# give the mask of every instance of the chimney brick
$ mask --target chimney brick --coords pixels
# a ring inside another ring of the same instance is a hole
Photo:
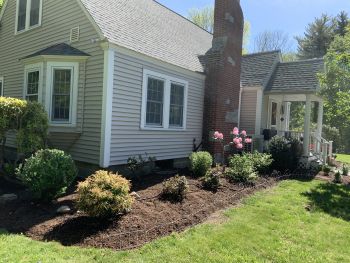
[[[205,102],[203,134],[203,145],[205,149],[209,151],[217,157],[221,158],[222,148],[218,143],[213,143],[209,141],[210,132],[215,131],[219,131],[224,134],[226,143],[231,142],[230,133],[238,124],[239,97],[240,89],[241,62],[244,19],[242,9],[238,0],[215,0],[215,19],[212,48],[207,53],[205,57],[206,69]]]

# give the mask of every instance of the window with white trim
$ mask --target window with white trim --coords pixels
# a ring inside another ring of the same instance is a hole
[[[2,77],[0,77],[0,96],[3,96],[4,92],[4,78]]]
[[[16,26],[16,32],[22,32],[41,25],[42,13],[42,0],[17,0],[17,5]]]
[[[47,85],[49,89],[46,95],[46,108],[48,109],[51,125],[64,126],[74,126],[76,123],[77,101],[78,85],[79,63],[67,62],[48,62],[48,68]]]
[[[186,129],[187,94],[188,82],[169,76],[148,70],[144,70],[143,83],[142,115],[141,122],[141,128],[146,129]]]
[[[25,70],[25,77],[24,94],[24,98],[29,101],[32,101],[41,102],[42,80],[41,81],[42,75],[42,70],[43,66],[42,62],[37,64],[30,65],[26,65]]]

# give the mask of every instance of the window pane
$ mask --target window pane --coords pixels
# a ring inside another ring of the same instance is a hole
[[[66,122],[70,120],[70,107],[71,87],[71,83],[72,71],[69,69],[54,69],[53,83],[52,112],[51,117],[53,121],[61,121]]]
[[[27,75],[27,84],[26,99],[30,101],[38,101],[39,82],[39,71],[35,71],[33,72],[29,72]]]
[[[173,127],[183,127],[184,99],[184,92],[185,88],[184,86],[172,83],[171,86],[170,108],[170,112],[169,125]]]
[[[277,126],[277,103],[272,102],[274,103],[272,103],[271,118],[271,125],[275,126],[276,124]]]
[[[39,24],[39,19],[40,5],[40,1],[42,0],[33,0],[31,1],[30,18],[30,26],[34,26]]]
[[[21,31],[25,29],[26,19],[26,12],[27,0],[19,0],[18,14],[18,18],[17,31]]]
[[[164,89],[164,81],[156,79],[150,78],[148,79],[147,98],[146,123],[147,125],[151,125],[162,126],[163,124],[163,111]]]

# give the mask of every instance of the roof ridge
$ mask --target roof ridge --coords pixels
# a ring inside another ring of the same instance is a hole
[[[281,62],[279,63],[282,64],[295,64],[300,63],[311,62],[320,61],[324,61],[324,58],[314,58],[310,59],[306,59],[293,61]]]
[[[152,0],[156,3],[162,7],[168,10],[177,15],[186,20],[197,27],[209,34],[212,35],[213,35],[212,33],[201,27],[186,17],[182,15],[171,9],[163,4],[159,2],[157,1],[159,0]]]
[[[257,52],[256,53],[244,54],[243,57],[255,56],[267,54],[280,53],[281,53],[281,50],[275,50],[271,51]]]

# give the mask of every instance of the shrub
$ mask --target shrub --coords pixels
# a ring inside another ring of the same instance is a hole
[[[327,165],[323,165],[322,167],[322,171],[327,175],[331,172],[331,167]]]
[[[155,157],[149,156],[146,152],[145,156],[147,157],[143,158],[142,155],[141,155],[129,157],[127,161],[127,168],[130,173],[134,176],[139,176],[146,175],[152,172],[152,171],[155,167],[155,163],[156,159]]]
[[[71,185],[77,175],[77,169],[71,156],[66,154],[62,151],[58,150],[40,150],[24,162],[24,165],[21,165],[17,171],[17,175],[32,192],[35,199],[39,199],[44,201],[48,201],[53,199],[60,195],[65,193],[67,187]]]
[[[342,175],[344,176],[348,176],[349,174],[349,167],[348,167],[344,165],[343,166]]]
[[[267,173],[271,170],[271,166],[273,161],[272,156],[268,154],[256,152],[252,153],[254,154],[246,154],[247,158],[248,158],[251,160],[253,167],[253,168],[257,173],[262,175]]]
[[[298,140],[294,139],[288,140],[283,137],[276,136],[272,138],[269,144],[269,152],[271,155],[273,160],[272,167],[277,170],[282,171],[291,170],[295,170],[297,167],[298,161],[302,154],[302,149],[301,144]]]
[[[77,191],[78,196],[77,201],[77,208],[85,212],[90,216],[104,218],[110,217],[124,213],[130,210],[134,200],[130,193],[131,184],[128,180],[121,176],[110,172],[101,170],[96,172],[91,176],[87,178],[84,182],[79,183]]]
[[[229,168],[226,169],[225,174],[225,175],[230,181],[235,182],[247,184],[253,184],[254,182],[257,178],[256,174],[254,170],[253,164],[250,158],[246,155],[241,156],[239,155],[235,155],[229,159]]]
[[[220,168],[216,168],[208,171],[203,179],[202,183],[204,188],[212,191],[216,191],[220,186],[220,177],[221,175]]]
[[[174,177],[169,179],[163,183],[163,186],[162,197],[168,200],[178,202],[182,201],[184,199],[188,189],[189,188],[187,180],[185,176],[181,176],[177,175]]]
[[[45,148],[48,128],[48,120],[47,115],[43,107],[39,103],[33,102],[26,102],[28,101],[12,98],[0,97],[0,142],[2,142],[0,156],[0,164],[4,164],[4,156],[6,141],[6,136],[9,131],[17,131],[17,147],[19,152],[25,154],[31,154],[40,149]]]
[[[191,169],[195,176],[200,177],[201,177],[205,176],[207,172],[211,167],[213,163],[213,159],[210,153],[206,152],[195,152],[197,153],[192,153],[190,157],[191,167]]]
[[[334,181],[334,183],[338,184],[342,183],[342,176],[340,172],[338,170],[335,174]]]

